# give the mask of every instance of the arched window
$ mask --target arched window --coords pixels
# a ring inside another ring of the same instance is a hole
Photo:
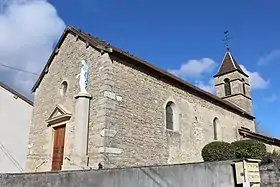
[[[168,102],[166,106],[166,128],[170,130],[174,130],[174,103],[172,102]]]
[[[66,94],[68,88],[68,84],[67,81],[63,81],[60,86],[60,90],[58,91],[60,91],[60,95],[63,96]]]
[[[244,95],[246,95],[245,81],[242,77],[242,87],[243,91],[242,89]]]
[[[214,140],[218,140],[218,130],[219,126],[218,128],[219,123],[218,125],[219,121],[217,117],[215,117],[213,121],[213,131],[214,135],[213,133],[214,137]]]
[[[230,81],[227,77],[224,81],[225,97],[226,96],[232,95],[231,94],[231,88]]]

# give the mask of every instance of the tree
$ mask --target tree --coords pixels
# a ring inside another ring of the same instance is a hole
[[[255,121],[254,124],[255,122],[255,131],[258,133],[266,136],[270,136],[270,135],[267,131],[259,121]]]

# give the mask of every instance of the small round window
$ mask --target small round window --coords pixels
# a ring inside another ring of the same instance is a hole
[[[60,89],[60,95],[63,96],[66,94],[68,87],[68,83],[65,81],[64,80],[61,84]]]

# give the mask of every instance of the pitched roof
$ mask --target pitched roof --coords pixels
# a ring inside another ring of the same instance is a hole
[[[93,47],[101,51],[105,51],[109,53],[111,57],[116,57],[124,59],[131,65],[138,68],[142,69],[150,74],[155,76],[161,80],[185,90],[197,96],[228,110],[229,110],[249,119],[255,119],[252,115],[248,113],[244,110],[231,103],[220,98],[193,85],[165,71],[139,58],[134,56],[131,54],[109,44],[97,38],[85,33],[80,30],[78,30],[72,26],[68,26],[60,38],[55,48],[45,66],[41,74],[32,89],[33,93],[39,85],[45,74],[48,70],[48,68],[51,64],[53,59],[57,53],[57,50],[61,45],[69,32],[75,35],[80,39]]]
[[[243,128],[239,128],[238,131],[241,136],[251,138],[249,139],[254,139],[265,143],[270,145],[274,145],[280,147],[280,139],[275,138],[263,135],[249,130],[250,129]]]
[[[33,106],[33,102],[26,97],[16,91],[10,87],[1,82],[0,83],[0,87],[4,88],[5,89],[16,96],[32,106]]]
[[[215,77],[220,76],[234,71],[238,71],[247,77],[249,77],[241,68],[237,62],[231,54],[229,50],[227,50],[221,65],[216,75],[213,76]]]

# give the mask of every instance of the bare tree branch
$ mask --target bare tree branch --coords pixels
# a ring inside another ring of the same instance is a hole
[[[271,136],[271,135],[259,121],[255,121],[255,129],[257,133],[267,136]]]

